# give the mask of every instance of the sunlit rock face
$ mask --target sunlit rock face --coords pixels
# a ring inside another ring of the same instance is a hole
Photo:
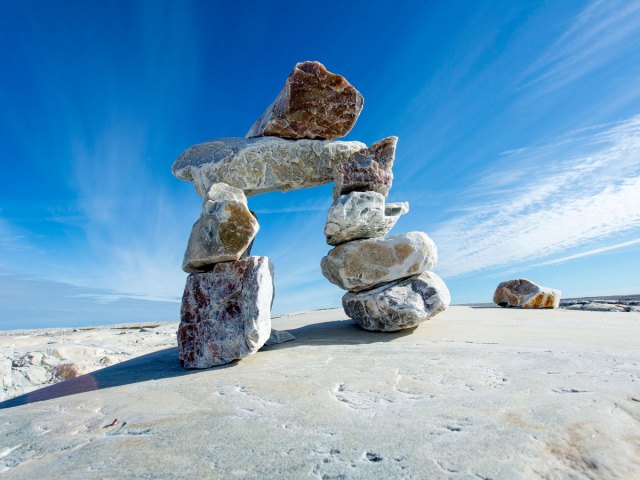
[[[409,211],[409,205],[405,202],[390,203],[385,205],[385,197],[377,192],[352,192],[338,197],[333,203],[328,213],[324,231],[328,244],[335,245],[358,239],[382,237],[390,231],[400,217]]]
[[[561,291],[541,286],[526,279],[515,279],[500,283],[496,289],[493,300],[497,305],[504,307],[516,307],[536,309],[537,308],[558,308],[561,297]]]
[[[374,289],[361,292],[349,292],[344,295],[342,301],[343,307],[347,315],[366,330],[388,332],[414,327],[443,311],[448,307],[451,301],[450,293],[443,280],[433,272],[425,272],[416,276],[383,285]]]
[[[321,264],[322,273],[329,281],[346,290],[359,291],[371,288],[381,284],[422,273],[432,268],[437,263],[437,250],[435,244],[428,235],[422,232],[410,232],[385,238],[363,239],[342,244],[334,248],[322,259]]]
[[[391,136],[374,143],[370,147],[360,150],[345,162],[336,164],[334,175],[335,183],[333,194],[334,199],[341,195],[354,191],[372,191],[380,193],[386,198],[392,185],[393,177],[392,167],[395,159],[395,153],[397,142],[397,137]]]
[[[239,259],[249,248],[259,229],[257,219],[248,209],[246,197],[241,190],[222,183],[218,183],[211,186],[205,198],[200,218],[194,224],[185,253],[182,267],[184,271],[190,273],[208,271],[214,264]]]
[[[247,197],[272,191],[285,191],[322,185],[330,183],[334,180],[335,167],[348,161],[354,154],[367,148],[364,143],[354,142],[311,140],[288,140],[274,137],[248,138],[224,138],[196,145],[183,152],[174,163],[172,170],[175,176],[193,183],[198,194],[203,198],[212,184],[222,182],[242,190]]]
[[[187,368],[206,368],[227,363],[247,356],[255,352],[264,345],[271,335],[271,323],[270,310],[274,292],[273,283],[273,266],[267,257],[248,257],[232,262],[217,263],[209,272],[190,274],[187,280],[182,301],[180,325],[178,331],[179,358],[182,365]]]
[[[331,73],[319,62],[306,61],[296,64],[279,95],[249,130],[246,137],[272,136],[295,139],[331,139],[343,137],[348,134],[355,124],[364,104],[363,96],[342,76]]]

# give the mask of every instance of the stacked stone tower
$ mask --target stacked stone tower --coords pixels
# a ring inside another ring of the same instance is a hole
[[[412,327],[445,309],[449,302],[449,292],[441,279],[429,271],[437,260],[436,244],[422,231],[385,237],[400,217],[408,212],[408,203],[384,203],[393,179],[392,169],[397,137],[388,137],[367,147],[364,143],[332,140],[345,136],[353,127],[363,107],[363,97],[344,77],[330,73],[319,62],[303,62],[296,65],[279,95],[250,129],[245,138],[224,138],[193,146],[180,155],[171,169],[176,177],[192,182],[203,201],[201,216],[194,224],[183,261],[183,269],[189,273],[183,297],[178,338],[180,362],[187,368],[204,368],[229,362],[254,353],[267,342],[277,343],[294,338],[285,332],[272,331],[270,313],[274,293],[272,264],[266,256],[250,256],[252,242],[259,229],[257,217],[248,208],[247,197],[275,190],[285,191],[335,182],[334,201],[329,211],[325,228],[326,241],[335,247],[322,261],[322,273],[332,282],[349,291],[343,298],[343,305],[348,315],[365,329],[389,331]]]

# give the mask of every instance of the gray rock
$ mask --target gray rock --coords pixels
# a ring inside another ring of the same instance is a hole
[[[285,330],[278,330],[272,329],[269,339],[266,341],[265,346],[270,346],[295,340],[295,336],[289,332]]]
[[[422,232],[409,232],[385,238],[368,239],[358,240],[342,244],[334,248],[322,259],[321,264],[322,273],[329,281],[346,290],[355,291],[360,291],[399,279],[419,274],[431,269],[437,263],[437,251],[436,246],[429,236]]]
[[[494,303],[502,307],[541,308],[557,308],[560,303],[561,293],[560,291],[538,285],[526,279],[515,279],[500,283],[496,289],[493,299]]]
[[[410,210],[407,202],[390,203],[385,206],[385,199],[383,195],[376,192],[368,192],[354,192],[338,197],[329,209],[324,230],[328,245],[336,245],[357,239],[383,237],[391,230],[399,218]]]
[[[420,275],[383,285],[374,289],[356,293],[348,292],[343,296],[342,303],[346,314],[366,330],[389,332],[414,327],[446,309],[451,301],[450,293],[443,280],[433,272],[425,272]]]
[[[308,61],[296,64],[279,95],[247,133],[247,137],[270,136],[299,139],[329,139],[342,137],[348,134],[354,125],[362,109],[364,101],[362,96],[344,77],[329,72],[321,63]]]
[[[182,267],[185,272],[192,273],[210,270],[214,264],[239,259],[244,253],[249,251],[253,240],[259,229],[259,225],[255,216],[249,211],[244,193],[240,190],[223,183],[218,183],[211,186],[205,198],[201,216],[193,226],[184,257]]]
[[[341,195],[354,191],[374,191],[380,193],[386,197],[392,185],[393,177],[392,167],[394,162],[397,142],[397,137],[391,136],[374,143],[370,147],[363,149],[356,153],[346,162],[337,164],[334,171],[335,185],[333,192],[334,199]]]
[[[249,257],[233,262],[217,263],[212,271],[192,274],[188,276],[182,301],[181,320],[178,330],[179,362],[186,368],[205,368],[227,363],[254,353],[266,343],[271,333],[271,322],[270,311],[273,295],[273,267],[268,257]]]
[[[327,184],[333,182],[335,166],[346,162],[355,153],[366,149],[366,145],[360,142],[325,141],[319,140],[287,140],[275,137],[248,138],[225,138],[193,146],[182,153],[174,163],[172,171],[175,176],[193,183],[198,194],[203,198],[212,184],[222,182],[243,190],[248,197],[256,194],[278,190],[285,191]]]

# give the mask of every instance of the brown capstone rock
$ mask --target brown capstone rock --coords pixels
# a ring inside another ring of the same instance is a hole
[[[363,96],[342,76],[329,72],[321,63],[314,61],[307,61],[296,64],[279,95],[250,129],[245,137],[274,136],[293,139],[333,139],[342,137],[348,134],[355,124],[364,104]]]
[[[335,165],[334,174],[335,187],[333,191],[333,198],[335,199],[342,195],[355,191],[372,191],[380,193],[386,197],[391,187],[393,179],[392,167],[394,162],[398,137],[390,136],[375,143],[357,152],[345,162]]]
[[[217,263],[209,272],[192,274],[188,276],[182,300],[181,319],[177,334],[180,364],[186,368],[206,368],[227,363],[254,353],[269,339],[271,332],[271,323],[270,310],[273,297],[273,267],[268,257],[248,257],[232,262]]]
[[[502,307],[517,307],[534,309],[545,308],[558,308],[561,296],[561,291],[538,285],[526,279],[515,279],[501,282],[497,287],[493,297],[493,302]]]

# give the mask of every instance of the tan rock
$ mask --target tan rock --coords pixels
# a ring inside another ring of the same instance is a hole
[[[344,137],[353,128],[364,104],[363,97],[344,77],[331,73],[319,62],[306,61],[296,64],[279,95],[247,133],[246,137],[273,136],[295,139],[330,139]]]
[[[342,244],[334,248],[322,259],[321,264],[322,273],[329,281],[346,290],[355,291],[360,291],[399,279],[419,274],[432,268],[437,263],[437,251],[436,246],[429,236],[422,232],[410,232],[389,237],[359,240]]]
[[[526,279],[515,279],[499,283],[494,295],[493,300],[497,305],[504,307],[516,307],[536,309],[539,308],[558,308],[561,296],[561,291],[538,285]]]
[[[189,273],[208,271],[217,263],[238,260],[248,249],[259,229],[257,220],[248,209],[245,195],[242,191],[222,183],[218,183],[211,186],[203,204],[202,214],[193,227],[183,261],[183,270]]]

